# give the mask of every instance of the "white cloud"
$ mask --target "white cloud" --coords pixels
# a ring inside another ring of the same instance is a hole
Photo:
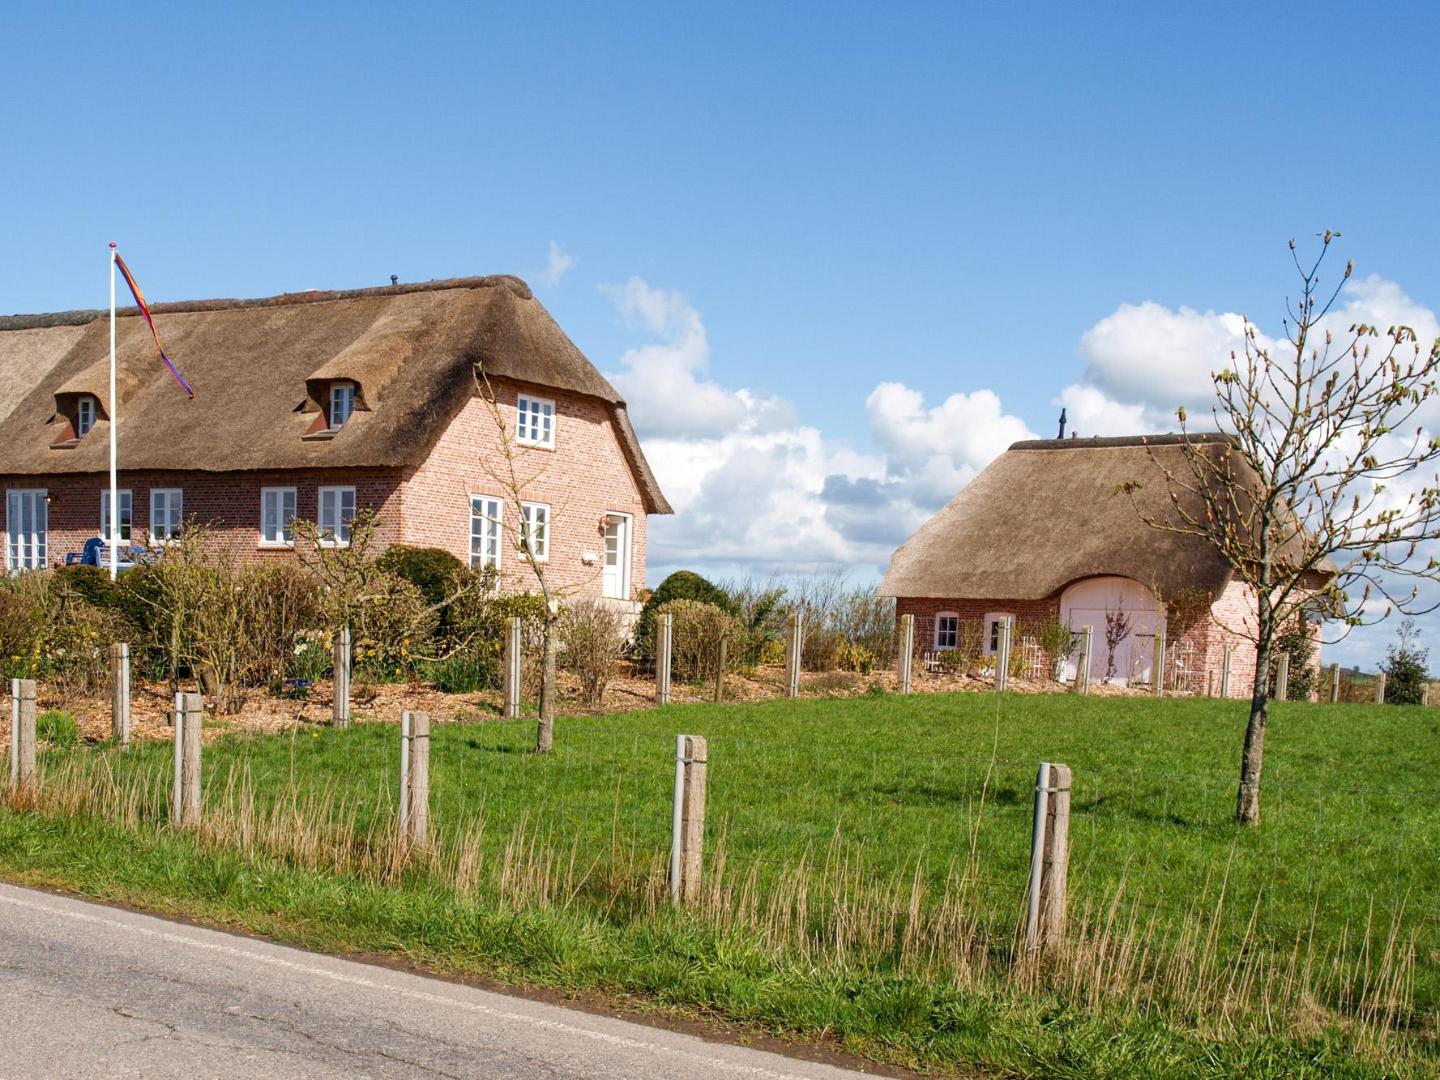
[[[886,456],[889,475],[921,505],[939,505],[953,496],[981,469],[1014,442],[1037,437],[1020,418],[1005,413],[999,397],[989,390],[952,394],[937,406],[926,408],[922,393],[897,382],[881,382],[867,398],[866,407],[874,440]]]
[[[558,284],[563,277],[577,264],[578,258],[569,253],[564,251],[560,244],[553,240],[549,242],[547,267],[539,274],[539,280],[542,284],[552,287]]]
[[[777,397],[746,390],[729,391],[705,377],[710,361],[710,344],[700,312],[678,291],[655,288],[635,275],[622,285],[601,287],[628,324],[660,341],[627,350],[620,358],[621,371],[607,374],[626,401],[642,433],[662,437],[718,437],[737,430],[774,430],[794,424],[793,408]]]

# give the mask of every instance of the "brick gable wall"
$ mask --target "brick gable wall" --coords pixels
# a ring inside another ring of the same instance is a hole
[[[515,431],[517,397],[524,391],[556,402],[555,449],[515,446],[517,475],[524,481],[523,500],[549,504],[551,517],[547,582],[570,595],[601,595],[602,520],[609,513],[629,514],[632,524],[630,579],[632,596],[644,586],[646,565],[646,512],[640,492],[618,440],[608,408],[599,400],[496,382],[494,390],[507,431]],[[478,398],[468,401],[423,463],[403,479],[401,542],[443,548],[468,562],[470,550],[470,496],[485,495],[502,499],[502,586],[508,591],[538,591],[537,579],[513,547],[516,510],[500,480],[506,475],[501,440],[490,406]],[[596,556],[593,566],[585,563],[586,556]]]

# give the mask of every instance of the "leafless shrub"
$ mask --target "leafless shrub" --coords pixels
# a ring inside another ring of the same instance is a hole
[[[661,606],[658,614],[671,614],[673,618],[672,643],[672,672],[679,678],[700,679],[713,678],[717,670],[719,644],[722,639],[726,641],[728,657],[737,659],[745,642],[745,628],[739,619],[715,605],[689,600],[673,600]]]
[[[596,599],[582,599],[570,603],[562,609],[559,627],[562,664],[579,677],[584,704],[588,707],[601,706],[605,689],[613,677],[625,643],[625,624],[621,611]]]

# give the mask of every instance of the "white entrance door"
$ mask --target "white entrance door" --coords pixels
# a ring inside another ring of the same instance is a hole
[[[9,568],[12,573],[25,569],[38,569],[46,566],[48,519],[45,489],[32,490],[12,490],[8,492],[6,508],[7,554]]]
[[[606,520],[604,535],[604,549],[602,583],[602,594],[606,597],[628,600],[629,580],[630,518],[622,515],[609,515]]]
[[[1091,683],[1109,682],[1121,685],[1148,683],[1151,677],[1156,631],[1164,626],[1164,617],[1152,592],[1140,582],[1121,577],[1098,577],[1084,580],[1068,587],[1061,596],[1061,621],[1077,632],[1091,626],[1093,646],[1090,665]],[[1065,678],[1074,678],[1078,656],[1072,656],[1066,664]],[[1114,637],[1113,644],[1107,640],[1107,630]]]

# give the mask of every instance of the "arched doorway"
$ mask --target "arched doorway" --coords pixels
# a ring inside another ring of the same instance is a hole
[[[1091,684],[1109,680],[1113,685],[1149,684],[1152,678],[1156,633],[1165,626],[1164,613],[1150,589],[1134,579],[1115,576],[1087,578],[1068,586],[1061,595],[1061,621],[1078,633],[1089,625],[1093,631],[1093,647],[1090,665]],[[1107,640],[1107,615],[1121,628],[1129,627],[1114,645],[1113,654]],[[1079,653],[1067,660],[1064,677],[1074,679]]]

